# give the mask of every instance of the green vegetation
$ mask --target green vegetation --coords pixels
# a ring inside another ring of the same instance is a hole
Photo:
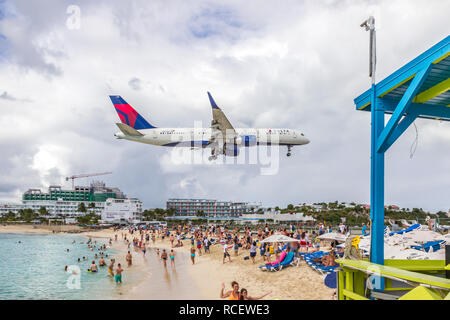
[[[175,210],[172,208],[166,210],[161,208],[158,208],[154,209],[150,209],[152,210],[147,209],[142,212],[142,219],[145,221],[160,220],[164,220],[165,217],[171,217],[175,215]]]
[[[311,205],[294,206],[290,203],[286,208],[280,209],[280,213],[289,213],[300,212],[307,216],[311,216],[318,221],[323,222],[325,221],[328,224],[338,224],[342,222],[341,218],[345,218],[345,223],[351,225],[360,225],[363,223],[368,223],[370,219],[370,210],[367,209],[351,201],[347,207],[345,202],[334,201],[328,203],[322,202]],[[406,208],[396,209],[392,206],[385,207],[385,218],[393,220],[414,220],[424,223],[427,216],[434,217],[436,216],[430,212],[426,212],[421,208],[414,208],[410,210]],[[445,212],[440,211],[435,215],[440,219],[448,219]]]
[[[88,213],[88,214],[78,217],[77,218],[77,222],[80,224],[90,225],[93,224],[97,224],[98,222],[101,218],[102,217],[93,213]]]

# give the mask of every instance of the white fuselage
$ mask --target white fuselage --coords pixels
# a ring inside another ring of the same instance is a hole
[[[211,128],[153,128],[138,130],[143,136],[130,136],[118,131],[115,135],[117,138],[122,139],[160,146],[185,147],[193,147],[191,146],[205,147],[211,139]],[[236,128],[235,130],[238,136],[237,140],[233,140],[239,145],[245,147],[259,144],[286,145],[290,146],[308,144],[310,141],[299,130],[291,129],[275,129],[269,128],[265,129],[247,128]]]

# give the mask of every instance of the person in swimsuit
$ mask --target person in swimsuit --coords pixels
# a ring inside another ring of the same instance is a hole
[[[119,262],[117,269],[116,268],[115,282],[118,283],[122,283],[122,274],[123,270],[120,263]]]
[[[175,266],[175,254],[174,250],[171,250],[170,253],[169,258],[170,256],[171,265],[174,266]]]
[[[89,269],[91,272],[96,272],[98,271],[97,264],[96,266],[95,261],[92,261],[92,263]]]
[[[240,300],[239,284],[235,281],[233,281],[231,282],[232,290],[228,291],[225,293],[224,294],[225,285],[223,282],[220,294],[220,298],[229,298],[229,300]]]
[[[165,249],[164,248],[161,254],[161,259],[163,260],[164,266],[165,267],[166,267],[167,255],[167,253]]]
[[[144,243],[142,245],[141,251],[142,250],[144,257],[146,252],[146,247]]]
[[[267,293],[262,295],[258,297],[252,297],[248,296],[248,294],[247,289],[243,288],[242,288],[240,292],[240,299],[238,300],[259,300],[261,299],[272,292],[272,291],[267,292]]]
[[[106,262],[104,260],[102,256],[99,261],[99,266],[106,266]]]
[[[132,264],[132,256],[130,252],[129,250],[126,256],[126,261],[128,262],[128,266],[129,268]]]
[[[195,264],[195,254],[196,250],[194,246],[195,245],[192,245],[190,250],[191,256],[192,265],[193,264]]]
[[[113,268],[114,270],[115,259],[111,259],[111,260],[108,270],[109,274],[114,277],[114,273]]]

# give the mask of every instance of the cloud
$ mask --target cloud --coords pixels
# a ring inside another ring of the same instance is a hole
[[[370,159],[370,113],[355,110],[353,99],[370,86],[367,71],[368,35],[358,25],[372,13],[377,20],[378,57],[377,76],[380,80],[448,35],[447,21],[448,3],[401,0],[393,2],[385,0],[361,2],[347,1],[285,1],[281,4],[257,1],[201,1],[172,3],[165,1],[76,1],[81,13],[79,30],[66,27],[68,2],[45,0],[44,2],[6,1],[7,9],[0,7],[4,15],[0,22],[0,48],[3,54],[0,60],[0,109],[0,145],[2,152],[0,159],[0,200],[14,200],[30,187],[44,187],[59,181],[69,187],[63,176],[71,174],[112,171],[112,175],[99,177],[108,184],[118,186],[128,195],[142,199],[145,207],[161,207],[169,197],[202,197],[226,200],[255,201],[270,206],[319,201],[369,201]],[[207,127],[212,119],[206,91],[211,91],[216,101],[235,127],[283,127],[300,129],[312,141],[307,146],[293,148],[293,157],[285,158],[285,148],[280,148],[280,171],[274,176],[262,176],[257,165],[174,165],[168,149],[115,139],[117,116],[108,98],[109,94],[119,94],[149,122],[161,127],[190,127],[199,120]],[[415,137],[414,128],[409,128],[386,154],[386,203],[448,211],[448,179],[450,150],[441,146],[448,144],[449,123],[418,119],[419,144],[413,159],[408,158],[410,146]]]
[[[131,79],[130,79],[128,83],[128,84],[132,89],[137,90],[137,91],[141,89],[141,80],[139,78],[135,78],[135,77]]]

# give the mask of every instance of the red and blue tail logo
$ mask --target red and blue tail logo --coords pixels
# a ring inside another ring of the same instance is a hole
[[[148,122],[135,110],[120,96],[109,96],[120,118],[121,122],[137,130],[142,129],[147,129],[156,128]]]

